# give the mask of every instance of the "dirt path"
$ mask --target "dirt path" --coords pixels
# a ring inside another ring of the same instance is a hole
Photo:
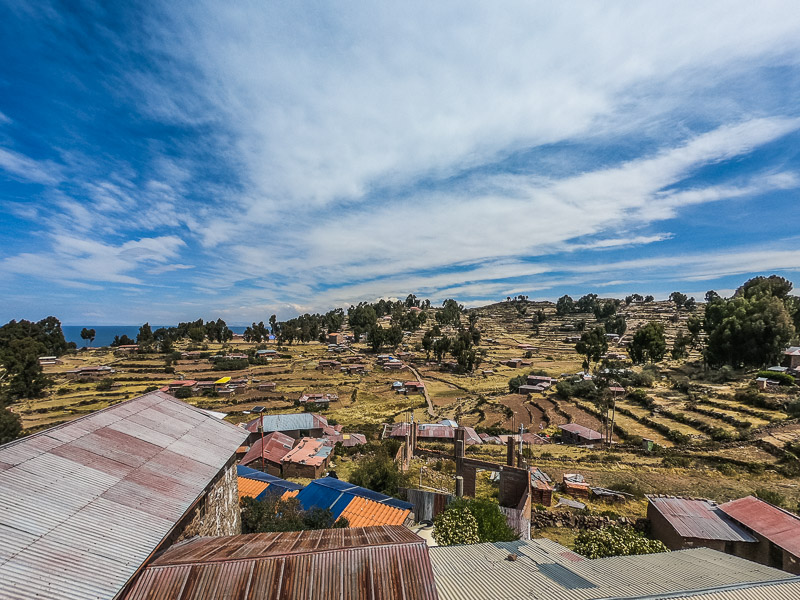
[[[413,367],[409,365],[406,365],[409,370],[414,374],[416,378],[419,383],[423,384],[423,394],[425,398],[427,405],[427,411],[430,417],[434,417],[435,415],[432,402],[428,394],[427,388],[419,372]]]

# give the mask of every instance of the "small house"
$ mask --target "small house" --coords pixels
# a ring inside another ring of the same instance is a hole
[[[570,423],[557,426],[561,431],[561,438],[564,443],[583,445],[589,445],[601,442],[603,436],[598,432],[575,423]]]
[[[325,444],[323,439],[302,438],[293,449],[282,458],[282,477],[299,477],[315,479],[321,477],[327,469],[332,447]]]

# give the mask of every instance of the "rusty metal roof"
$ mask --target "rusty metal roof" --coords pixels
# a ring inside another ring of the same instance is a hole
[[[671,525],[681,537],[711,540],[753,542],[758,541],[729,519],[725,515],[715,503],[702,499],[691,499],[676,497],[654,497],[648,497],[651,504]]]
[[[720,505],[719,509],[737,522],[769,540],[795,556],[800,557],[800,517],[770,504],[752,496],[743,498]]]
[[[575,423],[569,423],[567,424],[559,425],[558,427],[563,430],[567,431],[589,440],[601,439],[603,437],[600,433],[589,428]]]
[[[240,464],[246,466],[254,462],[258,463],[262,458],[266,460],[280,465],[283,458],[292,448],[294,443],[294,439],[278,431],[267,434],[263,438],[263,445],[261,438],[257,439],[245,456],[241,459]]]
[[[153,392],[1,446],[0,451],[0,595],[5,599],[37,598],[47,600],[112,598],[118,593],[204,491],[248,435],[244,430],[206,415],[191,406],[163,393]]]
[[[146,568],[125,596],[123,600],[210,600],[214,598],[252,598],[326,600],[333,598],[384,600],[403,598],[407,600],[438,600],[427,547],[424,541],[404,527],[384,526],[377,527],[255,534],[209,538],[197,538],[169,549]]]
[[[328,458],[332,451],[332,447],[324,445],[324,440],[311,438],[301,438],[298,445],[284,455],[282,462],[294,463],[315,466],[322,466]]]

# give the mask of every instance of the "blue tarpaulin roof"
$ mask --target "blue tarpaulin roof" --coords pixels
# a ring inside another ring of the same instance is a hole
[[[338,518],[354,497],[361,497],[407,511],[413,509],[411,504],[383,494],[330,477],[313,480],[309,485],[299,492],[297,497],[303,509],[306,510],[315,507],[331,510],[334,519]]]
[[[271,484],[262,494],[267,492],[267,490],[272,490],[271,493],[282,493],[288,490],[300,490],[304,487],[299,484],[291,482],[258,470],[239,465],[237,467],[237,476],[265,482]],[[261,495],[260,496],[256,499],[260,499]]]

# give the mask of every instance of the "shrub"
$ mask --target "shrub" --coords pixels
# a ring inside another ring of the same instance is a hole
[[[215,361],[211,370],[220,371],[230,371],[247,369],[249,365],[248,359],[220,359]]]
[[[480,541],[477,521],[467,506],[462,504],[447,508],[435,517],[433,537],[437,544],[441,546],[464,544],[474,544]]]
[[[242,533],[256,533],[290,531],[299,531],[313,529],[344,528],[349,526],[347,519],[340,517],[335,523],[330,510],[317,508],[307,511],[303,511],[297,498],[289,498],[283,501],[277,496],[268,496],[265,500],[259,501],[249,497],[242,498],[241,502],[242,522]]]
[[[57,395],[64,395],[69,393],[70,392],[69,388],[65,387],[61,387],[56,391]]]
[[[113,380],[109,378],[105,378],[98,382],[96,386],[96,391],[110,391],[113,385]]]
[[[591,559],[613,556],[622,556],[666,552],[667,548],[662,542],[650,539],[629,527],[619,527],[613,526],[595,530],[582,530],[577,537],[574,548],[576,553]]]
[[[754,495],[758,498],[776,506],[786,506],[786,498],[778,492],[765,488],[759,488],[755,490]]]
[[[466,500],[460,499],[453,504],[464,503],[472,514],[476,521],[478,528],[478,536],[480,542],[493,542],[514,541],[520,538],[513,529],[508,526],[505,516],[500,510],[499,505],[495,502],[485,499],[474,499]]]
[[[400,488],[406,485],[406,474],[402,473],[386,449],[379,448],[375,453],[362,459],[353,470],[349,477],[349,482],[387,495],[395,496],[400,492]]]
[[[179,399],[186,399],[192,397],[192,392],[191,388],[187,387],[180,387],[175,392],[175,397]]]
[[[795,378],[791,375],[787,373],[768,371],[759,371],[757,375],[759,377],[765,377],[772,380],[777,381],[782,385],[787,386],[793,386],[795,383]]]
[[[686,468],[690,467],[692,462],[690,458],[686,457],[676,456],[665,456],[662,460],[663,466],[668,467],[675,467]]]

